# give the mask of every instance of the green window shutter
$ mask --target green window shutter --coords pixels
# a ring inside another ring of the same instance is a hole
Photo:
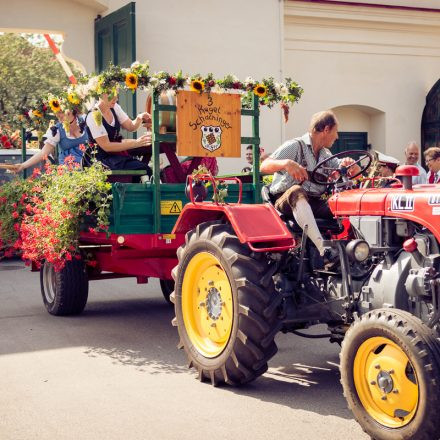
[[[130,66],[136,59],[135,24],[135,2],[130,2],[125,6],[102,18],[95,20],[95,71],[100,72],[106,69],[111,61],[115,65],[126,67]],[[132,119],[137,113],[136,104],[136,93],[121,90],[119,96],[119,104]],[[124,132],[123,137],[136,137],[135,133]]]
[[[335,141],[330,151],[335,154],[342,151],[353,150],[367,150],[367,132],[338,132],[338,140]]]

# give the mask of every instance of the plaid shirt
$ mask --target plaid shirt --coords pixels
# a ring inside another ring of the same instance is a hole
[[[283,144],[268,157],[277,160],[291,159],[301,165],[310,172],[315,168],[317,164],[332,155],[329,149],[323,148],[319,151],[319,155],[316,160],[312,147],[309,132],[301,137],[289,140]],[[283,170],[274,173],[273,181],[270,187],[271,194],[275,195],[284,192],[294,184],[301,184],[301,182],[295,180],[287,171]],[[320,195],[326,191],[326,185],[319,185],[308,180],[302,183],[302,187],[308,194],[315,195]],[[339,159],[334,159],[326,163],[326,167],[339,168]],[[304,144],[301,153],[301,142]],[[322,168],[319,172],[324,175]]]

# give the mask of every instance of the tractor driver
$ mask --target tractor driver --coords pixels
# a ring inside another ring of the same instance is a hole
[[[316,223],[315,217],[327,219],[332,219],[333,215],[326,202],[321,196],[326,191],[326,186],[309,181],[309,174],[319,162],[331,156],[330,148],[338,137],[338,121],[332,111],[323,111],[312,115],[309,131],[301,137],[289,140],[282,144],[278,149],[262,162],[260,169],[262,173],[274,174],[273,180],[270,186],[270,193],[275,201],[274,205],[277,210],[289,216],[293,215],[295,220],[302,229],[307,225],[308,236],[316,246],[321,256],[327,255],[327,250],[323,244],[323,238]],[[352,158],[347,157],[340,160],[335,158],[327,163],[329,167],[336,168],[349,165],[355,163]],[[348,169],[349,176],[359,173],[360,169],[359,165],[354,165]]]

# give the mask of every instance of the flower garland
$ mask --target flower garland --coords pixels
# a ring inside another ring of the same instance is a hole
[[[250,107],[253,95],[258,96],[260,105],[271,107],[277,103],[281,104],[286,121],[289,113],[289,107],[299,100],[303,92],[302,88],[290,78],[286,78],[284,83],[276,82],[272,76],[258,81],[248,76],[243,82],[234,75],[227,75],[221,79],[215,79],[211,72],[205,76],[197,74],[191,76],[182,74],[182,70],[174,74],[163,71],[150,74],[148,62],[144,63],[134,62],[129,69],[111,65],[107,70],[97,75],[91,75],[80,80],[81,84],[77,86],[77,92],[81,99],[86,100],[92,97],[96,99],[106,93],[110,98],[116,94],[120,85],[133,92],[139,89],[149,88],[159,93],[169,90],[177,90],[187,88],[200,93],[205,92],[222,93],[234,90],[242,93],[242,102],[244,107]]]
[[[25,128],[29,132],[36,130],[37,133],[38,141],[41,142],[44,134],[53,119],[49,106],[46,99],[41,99],[32,102],[30,109],[24,109],[17,115],[15,119],[17,123]]]
[[[243,81],[234,75],[230,74],[218,80],[210,73],[204,76],[199,74],[191,75],[185,75],[180,71],[173,73],[162,71],[151,73],[148,62],[143,63],[135,62],[128,68],[110,65],[108,69],[98,74],[92,74],[78,78],[78,84],[68,86],[58,97],[48,96],[21,115],[21,120],[29,127],[35,129],[42,135],[42,125],[47,125],[47,111],[54,113],[73,111],[80,113],[87,112],[86,108],[91,106],[90,103],[104,95],[111,99],[117,94],[120,87],[133,92],[139,89],[146,89],[153,90],[157,93],[188,88],[199,93],[223,93],[233,91],[240,92],[242,96],[242,107],[251,108],[253,96],[257,96],[260,105],[264,105],[270,108],[279,102],[283,111],[284,118],[287,123],[289,115],[289,107],[298,101],[302,95],[303,88],[290,78],[286,78],[284,82],[277,82],[273,77],[265,78],[258,80],[248,77]],[[95,109],[92,114],[98,126],[102,123],[102,116],[99,110]],[[68,124],[64,127],[68,130]]]

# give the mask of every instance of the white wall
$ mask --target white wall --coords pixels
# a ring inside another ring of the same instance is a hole
[[[297,108],[296,117],[288,126],[287,132],[289,136],[299,135],[307,128],[311,114],[324,109],[354,104],[371,107],[383,111],[385,115],[373,117],[375,132],[370,138],[371,144],[382,145],[384,152],[402,159],[404,147],[410,139],[420,140],[420,125],[426,95],[439,76],[440,68],[440,14],[395,10],[320,4],[314,5],[302,2],[287,2],[285,9],[285,73],[290,74],[304,86],[305,93]],[[383,134],[383,142],[380,138],[379,129]]]
[[[302,134],[307,128],[311,114],[319,110],[347,106],[362,106],[377,109],[377,114],[367,113],[370,127],[368,140],[374,145],[383,146],[383,152],[403,158],[403,149],[409,139],[420,139],[420,125],[426,95],[438,78],[440,70],[440,13],[287,0],[225,0],[220,3],[213,0],[137,0],[136,7],[137,58],[141,61],[149,59],[153,70],[183,70],[188,73],[214,73],[217,77],[231,72],[243,79],[249,75],[259,78],[268,74],[277,78],[291,76],[304,87],[305,93],[299,104],[292,109],[290,122],[284,127],[279,109],[271,110],[262,109],[261,132],[262,144],[267,151],[273,151],[285,138]],[[81,62],[88,72],[94,69],[94,19],[98,13],[105,15],[127,4],[127,0],[24,0],[14,2],[0,0],[0,30],[16,30],[61,33],[65,35],[64,54]],[[440,9],[439,0],[382,0],[382,4],[432,8]],[[353,123],[353,117],[345,113],[341,124]],[[224,171],[237,169],[237,161],[233,159],[233,165],[227,164]],[[244,134],[249,134],[249,124],[245,124]],[[142,109],[144,104],[139,97],[138,109]],[[371,4],[377,0],[365,0]]]
[[[136,2],[136,37],[137,57],[139,61],[149,60],[152,71],[163,70],[174,72],[180,69],[189,74],[199,73],[203,74],[211,72],[218,78],[231,73],[243,80],[249,75],[257,79],[270,76],[280,79],[281,62],[280,35],[282,20],[279,15],[283,13],[282,4],[277,0],[224,0],[220,2],[212,0],[163,0],[159,1],[145,0]],[[282,118],[278,106],[270,111],[263,109],[260,130],[263,146],[275,146],[281,143],[281,130]],[[245,166],[244,151],[246,146],[242,146],[242,160],[237,163],[237,159],[221,159],[221,172],[236,171]],[[126,4],[126,0],[109,0],[109,13]],[[245,119],[243,135],[250,135],[249,117]],[[144,108],[144,97],[138,101],[138,109]]]
[[[425,8],[430,8],[437,9],[439,8],[439,4],[438,0],[379,0],[343,0],[346,2],[356,4],[362,3],[366,3],[374,5],[386,5],[395,6]],[[330,1],[334,1],[336,2],[341,0],[327,0]]]

